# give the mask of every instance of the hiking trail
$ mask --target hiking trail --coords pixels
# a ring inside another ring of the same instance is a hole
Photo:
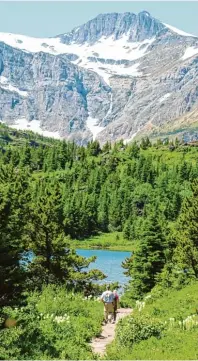
[[[105,354],[106,348],[107,345],[112,342],[115,336],[115,331],[116,323],[122,318],[127,316],[131,314],[132,310],[131,308],[119,308],[117,312],[117,317],[116,322],[115,324],[109,323],[103,326],[102,327],[102,331],[100,336],[92,340],[91,345],[93,352],[102,356]]]

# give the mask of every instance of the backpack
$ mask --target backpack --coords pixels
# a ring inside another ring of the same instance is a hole
[[[103,301],[106,303],[112,303],[114,300],[114,296],[113,292],[109,291],[105,291],[103,294]]]

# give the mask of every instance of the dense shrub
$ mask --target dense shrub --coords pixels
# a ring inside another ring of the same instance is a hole
[[[116,360],[178,360],[183,359],[190,360],[197,359],[198,355],[198,345],[197,341],[198,337],[198,304],[197,300],[198,284],[195,282],[180,290],[170,289],[161,290],[157,285],[150,294],[146,296],[142,302],[137,301],[132,316],[125,318],[119,322],[114,342],[108,348],[107,359]]]
[[[0,359],[20,359],[90,359],[94,359],[89,343],[92,338],[100,333],[101,323],[103,316],[102,304],[95,300],[86,300],[79,294],[66,293],[64,288],[48,286],[44,289],[42,293],[34,293],[29,296],[27,306],[13,309],[9,307],[3,309],[3,313],[17,321],[17,326],[3,329],[0,333]]]
[[[160,338],[162,330],[165,328],[164,324],[155,318],[153,318],[148,315],[146,315],[138,314],[136,317],[130,316],[126,318],[121,320],[116,335],[116,341],[118,345],[126,347],[132,347],[133,344],[149,338],[153,336]]]

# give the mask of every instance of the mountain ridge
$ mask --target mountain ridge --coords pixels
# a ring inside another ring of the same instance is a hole
[[[101,14],[79,27],[74,28],[71,32],[51,38],[40,39],[27,37],[21,35],[0,33],[0,120],[12,126],[23,127],[42,132],[50,132],[56,136],[74,140],[81,144],[85,144],[92,139],[98,139],[101,143],[107,140],[114,141],[122,137],[127,141],[134,138],[147,124],[151,123],[158,127],[164,127],[166,123],[179,118],[198,106],[198,92],[196,82],[198,75],[198,38],[173,27],[154,18],[145,10],[137,14],[131,13],[113,13]],[[70,33],[70,45],[67,41]]]

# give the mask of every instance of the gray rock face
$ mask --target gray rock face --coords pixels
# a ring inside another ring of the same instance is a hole
[[[92,139],[93,135],[103,143],[108,140],[113,141],[123,138],[127,141],[131,139],[137,134],[153,129],[157,132],[160,127],[171,126],[171,122],[198,107],[198,39],[194,37],[181,35],[154,18],[148,12],[144,11],[137,15],[130,13],[120,14],[116,13],[99,15],[94,19],[67,34],[58,36],[62,45],[66,44],[65,53],[54,55],[43,52],[29,52],[12,47],[0,41],[0,119],[10,125],[17,124],[21,119],[30,127],[36,120],[41,130],[50,132],[59,133],[60,137],[72,139],[81,144],[85,144]],[[120,43],[119,53],[108,57],[103,56],[94,49],[102,49],[109,46],[111,55],[112,44],[116,46]],[[46,50],[49,46],[46,39],[46,44],[42,45]],[[110,36],[111,41],[110,45],[102,41],[108,41]],[[137,70],[136,75],[132,70],[134,66]],[[86,53],[91,50],[91,56]]]
[[[60,135],[67,138],[75,138],[75,132],[86,132],[86,138],[90,140],[92,135],[86,127],[86,121],[89,112],[92,117],[97,117],[99,121],[103,119],[109,107],[110,99],[110,89],[99,76],[95,73],[78,67],[68,61],[66,55],[54,56],[44,53],[27,54],[4,44],[0,44],[0,57],[1,71],[0,76],[7,79],[7,83],[12,87],[6,87],[0,80],[0,119],[9,124],[13,124],[15,120],[24,118],[28,121],[35,119],[41,120],[41,128],[44,130],[49,130],[53,132],[59,131]],[[27,95],[23,95],[26,91]]]
[[[85,24],[79,27],[74,29],[71,33],[60,35],[61,41],[66,44],[70,44],[73,42],[81,44],[85,42],[92,44],[94,43],[102,37],[108,37],[113,35],[114,40],[121,38],[125,34],[129,33],[129,41],[142,41],[146,39],[150,39],[166,27],[160,22],[154,18],[150,16],[149,12],[143,11],[137,15],[128,12],[123,14],[117,13],[113,13],[101,14],[96,17]]]
[[[135,80],[131,80],[131,84],[125,85],[121,92],[118,86],[116,94],[117,99],[116,104],[121,104],[121,109],[115,107],[110,117],[108,126],[98,136],[100,140],[105,139],[117,140],[122,138],[127,139],[133,138],[133,135],[146,129],[158,129],[168,123],[171,130],[171,122],[194,109],[198,107],[198,88],[197,84],[198,74],[198,58],[189,60],[187,65],[182,67],[178,65],[171,69],[167,69],[164,73],[159,76],[154,76],[147,78],[140,78]]]

